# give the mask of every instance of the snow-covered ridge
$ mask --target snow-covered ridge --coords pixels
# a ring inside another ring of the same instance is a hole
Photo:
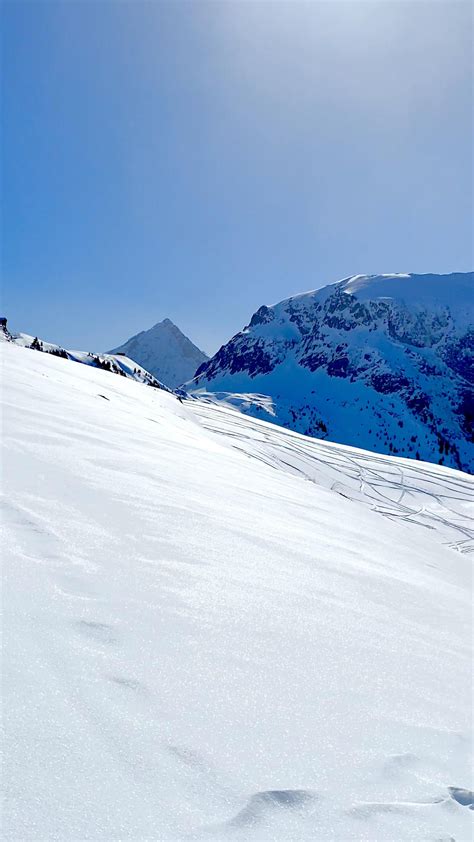
[[[90,352],[71,350],[66,349],[56,344],[47,342],[34,336],[23,333],[12,334],[4,327],[0,332],[0,341],[5,341],[33,350],[53,355],[57,357],[97,368],[132,379],[155,388],[166,389],[165,385],[157,380],[153,375],[133,360],[124,354],[98,354]]]
[[[124,353],[139,363],[159,380],[171,388],[175,388],[192,378],[198,367],[209,358],[187,338],[170,319],[165,319],[148,330],[140,332],[110,352],[111,354]]]
[[[68,365],[54,356],[2,343],[2,477],[6,493],[2,511],[3,617],[2,693],[4,737],[2,838],[9,840],[133,840],[243,842],[348,842],[468,839],[470,834],[471,620],[471,479],[461,472],[312,439],[246,416],[225,405],[192,400],[179,403],[175,396],[86,365]]]
[[[280,309],[284,312],[290,302],[298,301],[304,304],[304,299],[323,302],[336,291],[356,296],[359,301],[392,301],[404,306],[430,310],[449,310],[460,330],[473,320],[474,273],[451,273],[446,275],[429,273],[421,274],[397,273],[375,275],[354,275],[318,289],[294,295],[273,305],[268,309]]]
[[[416,309],[443,312],[449,311],[456,329],[460,331],[473,323],[474,273],[452,273],[447,275],[431,274],[406,274],[360,275],[354,276],[341,282],[341,289],[347,294],[356,296],[359,301],[389,300]]]
[[[448,275],[399,275],[353,276],[319,290],[297,295],[269,307],[261,306],[248,325],[199,368],[188,390],[248,395],[254,393],[266,396],[276,422],[305,434],[388,453],[437,462],[466,470],[474,470],[473,396],[474,370],[474,273],[455,273]],[[241,399],[251,413],[262,418],[262,401],[254,406],[251,400]]]

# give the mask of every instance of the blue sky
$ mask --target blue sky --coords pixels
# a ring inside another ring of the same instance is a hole
[[[3,60],[3,307],[13,327],[71,347],[104,350],[168,316],[209,353],[242,327],[258,307],[355,273],[467,271],[472,268],[471,213],[472,88],[470,4],[457,2],[384,2],[278,2],[175,0],[164,2],[6,0],[2,6]]]

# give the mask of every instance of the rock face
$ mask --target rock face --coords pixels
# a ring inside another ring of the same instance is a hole
[[[128,340],[122,345],[110,351],[111,355],[123,353],[141,365],[159,380],[170,388],[174,388],[193,377],[199,366],[209,358],[185,336],[168,318],[146,331],[143,331]]]
[[[236,393],[252,393],[241,404],[245,411],[306,434],[372,450],[426,460],[473,472],[474,464],[473,430],[474,332],[473,322],[474,272],[445,275],[394,275],[354,276],[316,291],[300,294],[269,307],[263,305],[252,317],[249,324],[200,367],[188,390],[225,393],[236,402]]]

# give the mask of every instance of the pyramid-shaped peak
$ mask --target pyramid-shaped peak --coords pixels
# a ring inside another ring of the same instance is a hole
[[[191,379],[201,364],[209,358],[186,337],[182,332],[169,318],[165,318],[151,328],[133,336],[122,345],[111,352],[125,354],[145,368],[159,380],[170,387],[174,388]]]
[[[165,318],[159,322],[154,325],[150,330],[155,331],[162,331],[163,329],[177,336],[185,336],[176,324],[169,318]]]
[[[157,333],[170,332],[176,334],[181,334],[180,329],[175,325],[173,321],[167,318],[157,322],[151,327],[147,330],[146,330],[141,333],[147,333],[152,332],[153,334]]]

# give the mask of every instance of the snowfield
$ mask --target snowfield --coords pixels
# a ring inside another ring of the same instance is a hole
[[[470,839],[473,812],[469,809],[471,688],[471,480],[466,474],[431,464],[388,457],[307,438],[205,400],[179,402],[175,396],[95,368],[2,343],[3,609],[4,840],[277,840],[281,842],[346,840],[441,841]]]

